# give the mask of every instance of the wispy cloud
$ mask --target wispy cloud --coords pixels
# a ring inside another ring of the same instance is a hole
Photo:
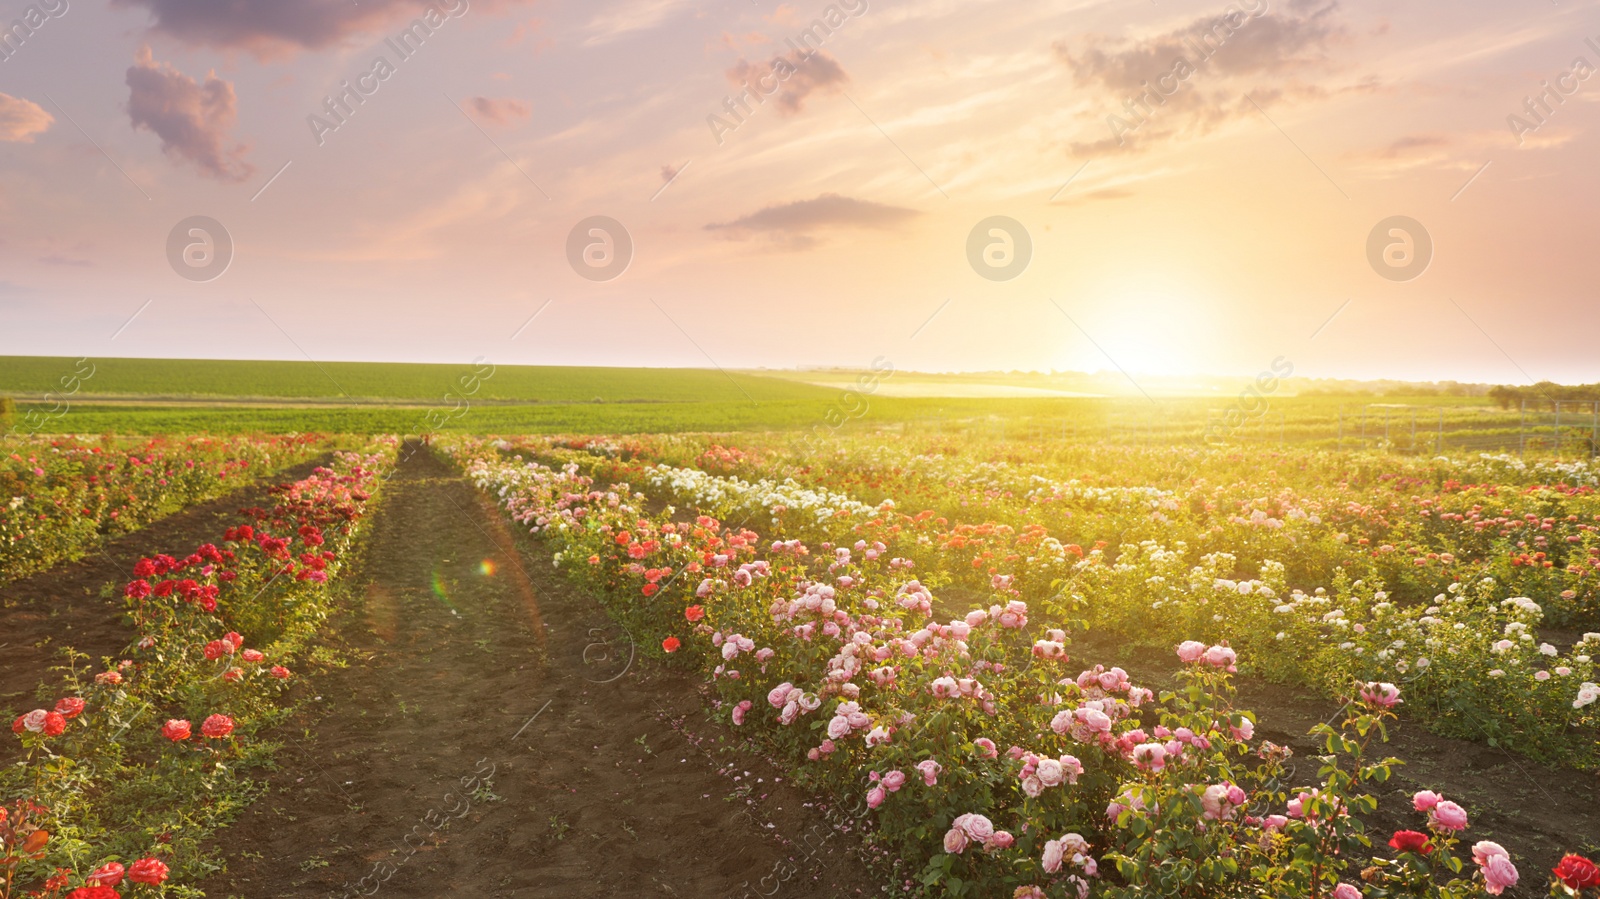
[[[833,193],[826,193],[814,198],[769,206],[731,221],[706,225],[706,230],[719,231],[734,239],[746,239],[763,235],[790,249],[808,248],[817,244],[821,233],[835,230],[852,229],[890,230],[920,215],[916,210],[856,199]]]
[[[587,46],[603,44],[632,33],[654,29],[681,11],[694,8],[694,4],[686,0],[625,0],[610,9],[601,12],[593,17],[587,27],[588,36],[582,43]]]

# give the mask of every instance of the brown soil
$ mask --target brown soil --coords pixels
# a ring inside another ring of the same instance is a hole
[[[62,651],[68,647],[88,655],[92,664],[120,655],[136,636],[126,620],[122,598],[114,587],[128,581],[137,559],[163,552],[178,556],[187,555],[203,543],[220,541],[223,530],[242,521],[238,509],[267,503],[269,485],[307,477],[316,466],[327,463],[327,457],[283,470],[261,482],[176,513],[129,534],[113,538],[77,561],[60,564],[43,572],[0,585],[0,714],[6,721],[38,704],[36,700],[54,701],[59,696],[39,694],[46,687],[62,680],[49,669],[65,662]],[[108,596],[101,595],[107,587],[113,588]]]
[[[571,588],[549,564],[549,557],[431,453],[419,453],[402,463],[373,519],[361,599],[328,638],[352,663],[310,675],[299,686],[303,703],[276,735],[286,746],[261,798],[216,842],[227,868],[200,885],[209,896],[599,897],[653,895],[713,899],[746,895],[842,897],[873,892],[874,879],[813,800],[793,788],[782,772],[741,746],[733,729],[707,720],[694,678],[638,657],[593,599]],[[810,833],[821,846],[814,851],[796,843]]]
[[[1433,735],[1402,716],[1398,727],[1391,727],[1387,748],[1373,750],[1374,759],[1389,755],[1404,761],[1379,797],[1379,811],[1366,822],[1377,853],[1392,856],[1386,845],[1391,832],[1400,829],[1424,830],[1425,817],[1412,809],[1410,797],[1417,791],[1431,788],[1467,808],[1471,823],[1465,844],[1490,839],[1508,848],[1521,872],[1521,883],[1505,892],[1508,897],[1546,896],[1549,871],[1566,851],[1593,855],[1600,847],[1600,773],[1547,767],[1507,751],[1478,743]],[[1337,724],[1340,707],[1317,695],[1246,676],[1236,677],[1238,707],[1257,714],[1256,741],[1269,740],[1294,749],[1295,782],[1315,784],[1321,745],[1306,734],[1319,723]],[[1136,683],[1158,690],[1172,683],[1177,662],[1158,654],[1126,654],[1107,638],[1075,638],[1074,663],[1121,665]]]

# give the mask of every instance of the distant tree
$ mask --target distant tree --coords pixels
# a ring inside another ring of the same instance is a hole
[[[1489,390],[1488,396],[1496,402],[1502,410],[1508,409],[1515,403],[1520,401],[1520,391],[1516,388],[1503,385],[1497,385]]]
[[[15,422],[17,408],[14,400],[8,396],[0,396],[0,431],[9,431]]]

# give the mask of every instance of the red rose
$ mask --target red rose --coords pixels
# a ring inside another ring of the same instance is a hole
[[[141,558],[136,564],[134,568],[134,575],[138,578],[149,578],[155,574],[155,566],[153,561],[147,558]]]
[[[243,638],[238,632],[230,632],[224,636],[223,641],[233,646],[231,652],[237,652],[244,642]]]
[[[1394,833],[1389,843],[1392,848],[1399,852],[1427,853],[1431,851],[1429,843],[1430,838],[1426,834],[1409,830],[1402,830]]]
[[[96,675],[96,683],[103,685],[117,685],[121,683],[123,678],[119,672],[115,671],[107,671]]]
[[[67,894],[66,899],[120,899],[120,894],[110,886],[86,886],[74,890]]]
[[[47,712],[43,732],[48,737],[58,736],[63,733],[66,728],[66,718],[58,712]]]
[[[682,644],[676,636],[668,636],[662,643],[663,650],[669,653],[677,651]]]
[[[151,595],[152,589],[148,582],[141,580],[136,580],[127,584],[124,590],[125,597],[136,599],[144,599]]]
[[[125,869],[121,863],[114,861],[107,863],[87,876],[86,884],[90,886],[98,886],[113,887],[118,885],[122,881]]]
[[[693,622],[701,620],[705,614],[701,605],[693,605],[685,608],[685,616],[688,621]]]
[[[245,649],[241,655],[244,661],[255,663],[264,661],[265,657],[263,653],[258,650],[252,649]]]
[[[204,721],[201,728],[202,734],[208,738],[219,739],[227,737],[234,730],[234,721],[226,715],[218,714],[213,714]]]
[[[660,588],[658,584],[652,583],[648,583],[642,586],[642,592],[645,597],[650,597],[656,594]]]
[[[280,665],[276,665],[271,668],[269,672],[272,677],[280,679],[286,679],[290,677],[291,673],[288,669]]]
[[[1600,887],[1600,868],[1595,863],[1584,857],[1574,854],[1566,854],[1553,870],[1556,878],[1569,888],[1575,890]]]
[[[127,870],[128,879],[134,882],[155,885],[162,883],[168,876],[168,866],[156,858],[144,858],[133,863]]]
[[[162,726],[162,734],[170,740],[177,742],[189,739],[191,735],[191,726],[189,721],[178,719],[170,719]]]
[[[226,654],[230,654],[232,650],[230,644],[220,640],[212,640],[206,644],[203,651],[206,659],[214,661]]]
[[[235,667],[227,670],[224,674],[224,680],[231,682],[236,682],[242,679],[244,672],[242,669]]]
[[[75,697],[68,697],[58,701],[55,706],[55,711],[64,717],[69,719],[74,718],[82,712],[85,707],[85,700]]]

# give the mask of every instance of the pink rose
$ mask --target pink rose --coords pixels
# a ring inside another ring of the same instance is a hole
[[[1454,802],[1447,800],[1441,800],[1433,808],[1430,814],[1430,824],[1440,829],[1455,831],[1465,830],[1468,825],[1468,816],[1464,809]]]
[[[897,792],[904,784],[907,778],[906,774],[899,770],[892,770],[884,775],[882,779],[883,786],[890,792]]]
[[[867,793],[867,803],[869,808],[874,809],[878,808],[885,800],[887,794],[882,784],[874,787]]]
[[[1506,855],[1496,855],[1489,858],[1486,864],[1482,866],[1481,870],[1485,880],[1485,888],[1490,895],[1501,895],[1507,887],[1515,885],[1519,878],[1518,870]]]
[[[1491,857],[1497,856],[1509,856],[1508,852],[1499,844],[1491,841],[1478,841],[1472,848],[1473,861],[1481,867],[1486,865]]]
[[[969,813],[956,819],[960,824],[971,839],[981,842],[987,842],[993,835],[995,831],[992,822],[985,816],[979,814]]]
[[[1413,801],[1415,811],[1424,812],[1432,810],[1442,799],[1441,795],[1429,790],[1423,790],[1414,794]]]
[[[1335,888],[1333,892],[1333,899],[1361,899],[1361,894],[1358,888],[1348,883],[1341,882]]]
[[[1013,835],[1006,831],[996,831],[992,836],[985,844],[985,849],[990,850],[1001,850],[1009,848],[1013,845],[1015,840]]]
[[[1204,657],[1205,661],[1214,667],[1232,672],[1236,670],[1237,653],[1225,645],[1216,645],[1206,649]]]
[[[969,843],[969,838],[962,829],[953,826],[945,835],[943,839],[943,847],[946,853],[961,854]]]
[[[1060,842],[1056,840],[1051,840],[1046,842],[1043,849],[1042,864],[1043,870],[1048,873],[1056,873],[1060,870],[1065,852]]]
[[[1365,685],[1360,692],[1360,698],[1368,704],[1376,708],[1392,708],[1401,702],[1399,688],[1392,683],[1384,682],[1370,682]]]
[[[1059,786],[1064,782],[1065,772],[1060,762],[1054,759],[1041,759],[1037,767],[1037,776],[1044,787],[1052,787]]]
[[[1181,661],[1187,664],[1199,661],[1206,652],[1206,646],[1202,643],[1193,640],[1181,643],[1177,649],[1177,654]]]
[[[941,765],[935,760],[930,759],[918,763],[915,767],[921,772],[926,786],[935,786],[937,782],[937,777],[943,770]]]

